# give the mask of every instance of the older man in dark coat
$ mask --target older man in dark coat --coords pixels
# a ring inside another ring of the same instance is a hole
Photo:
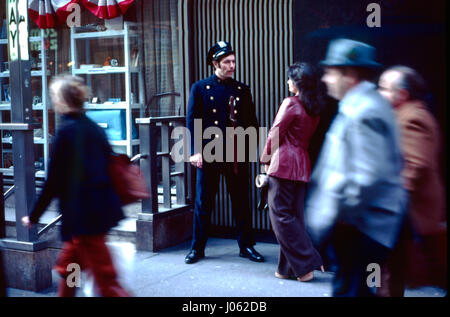
[[[400,242],[394,250],[386,264],[382,268],[382,285],[377,294],[383,296],[394,296],[399,297],[404,295],[405,286],[434,285],[444,286],[446,279],[446,233],[445,194],[442,182],[438,158],[441,150],[441,138],[438,124],[433,116],[427,108],[424,99],[426,88],[425,81],[418,72],[409,67],[398,65],[388,69],[380,76],[379,85],[379,91],[391,104],[394,109],[400,130],[405,163],[402,173],[405,182],[404,186],[408,190],[410,197],[408,212],[411,227],[406,226]]]

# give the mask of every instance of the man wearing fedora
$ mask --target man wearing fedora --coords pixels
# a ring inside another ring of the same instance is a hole
[[[190,163],[196,167],[196,191],[193,230],[192,248],[185,258],[185,263],[192,264],[203,258],[211,220],[211,215],[219,185],[220,174],[225,177],[228,192],[231,198],[233,216],[236,222],[238,236],[237,241],[240,249],[239,256],[244,257],[256,262],[263,262],[264,258],[253,247],[255,243],[252,230],[251,213],[249,203],[249,164],[247,155],[244,162],[237,162],[237,153],[248,152],[248,144],[242,149],[237,147],[237,142],[234,143],[233,153],[226,153],[226,143],[230,141],[230,136],[226,132],[229,127],[234,128],[241,127],[245,129],[249,127],[259,128],[250,90],[248,86],[233,79],[236,64],[234,51],[229,43],[223,41],[219,41],[211,47],[207,55],[207,64],[214,67],[214,74],[208,78],[198,81],[192,86],[188,103],[187,126],[191,135],[191,152]],[[215,153],[212,158],[204,149],[210,143],[219,145],[214,149],[219,152],[223,149],[222,155]],[[208,139],[203,139],[203,134],[206,129],[217,131]],[[197,136],[195,130],[200,128],[201,135]]]
[[[402,185],[401,173],[403,160],[400,148],[399,135],[394,114],[390,105],[378,92],[376,86],[369,81],[374,69],[380,65],[374,61],[375,49],[367,44],[347,39],[338,39],[330,42],[325,60],[320,63],[325,67],[322,80],[327,86],[328,94],[339,101],[338,113],[326,135],[324,144],[311,178],[306,207],[305,220],[313,241],[320,245],[329,243],[333,250],[336,272],[333,282],[333,296],[375,296],[375,289],[380,286],[380,265],[390,249],[394,247],[397,242],[406,209],[407,197]]]

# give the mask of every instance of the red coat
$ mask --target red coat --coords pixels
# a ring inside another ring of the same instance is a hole
[[[309,182],[311,173],[310,161],[308,153],[308,149],[311,137],[317,127],[319,121],[319,117],[310,117],[297,96],[293,96],[284,99],[279,109],[268,135],[268,138],[261,156],[261,163],[265,164],[269,164],[268,175],[290,180],[297,181]]]

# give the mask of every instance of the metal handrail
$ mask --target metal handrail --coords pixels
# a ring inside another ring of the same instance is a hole
[[[62,214],[60,214],[49,223],[37,233],[38,237],[40,236],[47,231],[52,227],[56,225],[60,220],[62,216]]]
[[[40,236],[47,231],[57,223],[61,219],[62,215],[59,215],[54,219],[37,233],[38,236]],[[5,200],[11,196],[15,189],[15,185],[12,185],[3,195]]]
[[[144,154],[138,154],[134,156],[129,160],[133,163],[139,161],[140,159],[144,159],[148,157],[148,155]]]
[[[5,200],[11,196],[15,189],[15,185],[11,186],[3,195],[4,197],[4,201]]]
[[[58,223],[61,219],[62,215],[60,214],[49,223],[37,233],[38,237],[40,236]],[[138,161],[147,157],[147,155],[143,154],[138,154],[134,156],[129,160],[133,163]],[[9,189],[5,194],[8,193]]]

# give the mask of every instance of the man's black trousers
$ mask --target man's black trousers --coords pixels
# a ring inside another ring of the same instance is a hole
[[[249,185],[249,163],[238,163],[238,173],[234,174],[234,168],[233,163],[204,163],[202,168],[197,168],[196,179],[196,191],[193,232],[192,249],[203,251],[205,247],[209,235],[209,231],[211,223],[211,216],[219,186],[220,175],[222,174],[225,178],[227,191],[231,198],[233,216],[236,223],[237,235],[237,241],[241,249],[255,244],[252,231],[251,214],[249,203],[250,190]]]

